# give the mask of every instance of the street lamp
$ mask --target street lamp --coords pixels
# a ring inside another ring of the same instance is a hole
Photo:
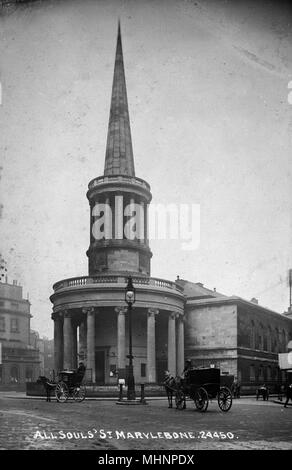
[[[132,342],[132,307],[135,302],[135,289],[133,286],[132,278],[133,277],[129,276],[127,285],[125,291],[125,300],[128,306],[128,316],[129,338],[129,354],[126,356],[129,358],[128,377],[127,386],[128,384],[127,395],[127,400],[135,400],[136,397],[135,392],[135,385],[133,369],[133,365]]]

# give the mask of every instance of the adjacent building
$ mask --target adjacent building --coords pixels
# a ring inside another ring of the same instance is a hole
[[[37,379],[40,369],[40,364],[39,351],[30,344],[30,320],[32,316],[30,313],[30,304],[28,300],[23,298],[22,287],[15,281],[11,284],[9,284],[6,277],[6,282],[0,282],[0,380],[0,385],[6,385],[10,384],[16,387],[28,381],[33,381]]]
[[[278,354],[287,352],[288,343],[292,336],[292,320],[286,316],[275,312],[260,305],[254,297],[251,302],[236,296],[227,296],[206,288],[200,283],[195,284],[184,280],[177,280],[178,284],[183,287],[186,298],[185,315],[186,319],[185,330],[185,353],[188,358],[192,359],[193,365],[198,367],[214,365],[224,372],[234,375],[242,385],[243,390],[251,390],[260,384],[267,383],[272,386],[285,381],[285,373],[280,371],[279,367]]]

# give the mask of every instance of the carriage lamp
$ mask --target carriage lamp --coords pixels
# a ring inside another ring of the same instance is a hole
[[[128,385],[127,394],[127,400],[135,400],[136,397],[135,392],[135,383],[133,369],[133,365],[132,342],[132,307],[135,302],[135,289],[133,285],[132,279],[129,275],[127,285],[125,291],[125,300],[128,306],[128,317],[129,339],[129,353],[127,357],[129,358],[128,374],[127,387]]]

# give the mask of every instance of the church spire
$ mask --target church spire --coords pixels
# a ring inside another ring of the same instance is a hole
[[[120,25],[120,21],[118,24],[118,31],[114,73],[111,102],[106,151],[104,173],[105,176],[114,175],[124,175],[135,176],[134,162],[131,135],[126,86],[123,57]]]

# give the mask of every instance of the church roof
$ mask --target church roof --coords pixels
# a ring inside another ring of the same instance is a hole
[[[109,121],[104,172],[104,176],[115,175],[122,175],[135,176],[134,162],[131,135],[127,96],[123,57],[122,44],[121,38],[120,23],[118,23],[118,30],[113,83]]]
[[[200,282],[196,283],[191,282],[183,279],[180,279],[175,282],[184,288],[184,293],[188,300],[189,299],[195,299],[220,298],[225,298],[226,296],[215,291],[207,288],[201,283]]]

